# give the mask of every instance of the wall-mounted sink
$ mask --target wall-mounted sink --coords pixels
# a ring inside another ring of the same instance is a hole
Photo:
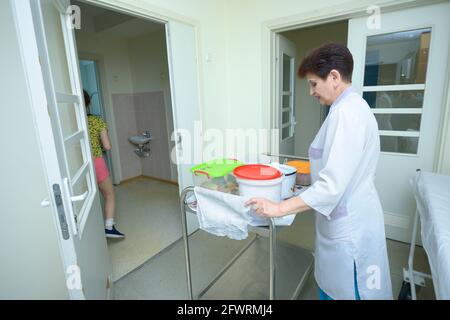
[[[136,145],[143,145],[149,142],[153,139],[151,136],[137,135],[138,136],[133,136],[128,138],[128,140],[132,143]]]

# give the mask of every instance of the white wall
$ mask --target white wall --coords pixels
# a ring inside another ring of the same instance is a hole
[[[445,128],[444,126],[443,138],[444,148],[443,153],[441,156],[442,161],[442,165],[439,172],[450,175],[450,123],[447,123],[447,127]],[[450,118],[450,83],[447,87],[447,109],[445,115],[448,118],[446,119]],[[450,65],[449,68],[450,70]]]
[[[441,173],[450,175],[450,125],[447,131],[444,135],[446,138],[446,147],[444,148],[443,163],[441,171],[440,170]]]
[[[406,4],[422,5],[440,1],[408,0],[367,0],[363,1],[345,0],[306,1],[290,0],[277,1],[271,0],[236,0],[222,1],[192,0],[188,1],[180,0],[167,1],[163,0],[98,0],[101,2],[131,8],[164,19],[178,19],[191,22],[197,27],[202,111],[203,128],[257,128],[269,128],[270,103],[269,98],[269,61],[268,34],[266,24],[283,24],[304,19],[317,20],[330,13],[346,14],[355,10],[364,13],[369,6],[374,5],[380,6],[382,14],[386,7],[399,7]],[[207,62],[207,56],[211,57],[213,61]],[[446,144],[450,149],[450,141]]]
[[[236,0],[222,1],[192,0],[188,1],[180,0],[167,1],[163,0],[124,0],[125,5],[162,18],[177,19],[189,21],[196,25],[198,33],[200,80],[203,124],[204,128],[257,128],[267,127],[270,102],[266,101],[268,88],[266,64],[267,42],[266,23],[276,21],[281,22],[308,17],[318,17],[329,12],[346,12],[356,9],[364,11],[371,5],[387,5],[398,5],[409,2],[425,2],[420,0],[403,0],[399,1],[383,0],[364,1],[348,0],[305,1],[291,0],[276,1],[272,0]],[[117,0],[101,0],[101,2],[121,5]],[[207,61],[208,55],[212,61]]]
[[[296,119],[297,123],[295,133],[295,155],[299,156],[308,157],[308,149],[322,123],[323,113],[323,108],[316,99],[309,95],[309,88],[306,79],[300,79],[296,77],[295,99],[296,115]],[[333,41],[344,44],[347,44],[348,25],[347,21],[342,21],[319,26],[281,33],[296,45],[296,56],[297,58],[295,70],[297,71],[303,58],[306,56],[309,51],[327,42]]]
[[[68,299],[62,263],[59,251],[57,236],[51,209],[41,207],[40,202],[49,196],[31,110],[24,72],[20,59],[20,54],[11,12],[10,1],[0,1],[0,38],[7,44],[0,51],[0,69],[5,77],[0,77],[1,106],[0,111],[0,136],[2,155],[0,169],[0,193],[1,197],[0,224],[1,239],[0,244],[0,299]]]
[[[170,138],[174,128],[168,67],[167,52],[165,28],[145,35],[132,38],[128,41],[130,57],[131,74],[132,74],[134,92],[138,93],[149,92],[163,92],[165,112],[165,115],[159,115],[165,120],[163,125],[166,129],[166,137],[165,142],[169,147],[169,152],[174,147],[174,143]],[[177,181],[177,167],[169,160],[170,154],[164,149],[164,165],[170,166],[170,176],[168,180]],[[147,169],[149,166],[145,164],[152,159],[142,159],[144,175],[157,176],[156,172]],[[159,150],[154,151],[159,153]]]
[[[201,112],[204,128],[212,127],[223,129],[227,127],[228,110],[227,95],[226,53],[225,49],[227,40],[225,35],[226,29],[225,12],[228,1],[192,0],[173,0],[169,1],[163,0],[125,0],[121,1],[113,0],[102,0],[94,2],[102,2],[117,5],[124,3],[128,6],[132,6],[148,13],[153,13],[161,18],[181,19],[183,21],[191,22],[197,26],[198,35],[199,71],[201,90],[201,94],[200,98],[201,104]],[[209,54],[210,62],[205,60]]]

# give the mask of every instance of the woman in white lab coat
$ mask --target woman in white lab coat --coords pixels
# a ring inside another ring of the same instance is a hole
[[[336,43],[329,43],[312,51],[301,63],[298,74],[308,80],[311,95],[317,98],[322,105],[330,106],[329,113],[311,145],[309,151],[312,185],[297,197],[278,203],[262,198],[251,198],[247,203],[259,214],[266,217],[277,217],[302,212],[313,209],[316,213],[315,278],[320,290],[320,299],[392,299],[392,290],[386,244],[383,211],[373,182],[380,150],[380,146],[377,122],[367,103],[351,86],[351,79],[353,68],[353,58],[347,47]]]

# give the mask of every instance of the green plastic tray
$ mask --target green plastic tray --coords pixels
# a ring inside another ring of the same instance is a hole
[[[200,175],[201,174],[206,175],[210,178],[216,178],[223,177],[232,172],[235,168],[244,164],[244,163],[234,159],[214,159],[216,160],[209,161],[195,166],[191,168],[191,172],[196,175]]]

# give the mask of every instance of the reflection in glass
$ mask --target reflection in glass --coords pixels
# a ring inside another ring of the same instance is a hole
[[[421,114],[375,114],[375,117],[378,123],[379,130],[384,130],[405,131],[411,131],[420,132]]]
[[[431,34],[431,28],[420,29],[372,36],[367,38],[367,43],[364,82],[364,86],[388,85],[411,84],[424,84],[426,75],[429,49]]]
[[[417,154],[418,144],[418,137],[407,137],[385,136],[380,136],[380,147],[382,152],[391,152],[407,154]]]
[[[368,92],[363,92],[363,97],[367,102],[371,108],[422,108],[423,104],[424,92],[423,90],[406,90],[404,91],[390,91]]]

